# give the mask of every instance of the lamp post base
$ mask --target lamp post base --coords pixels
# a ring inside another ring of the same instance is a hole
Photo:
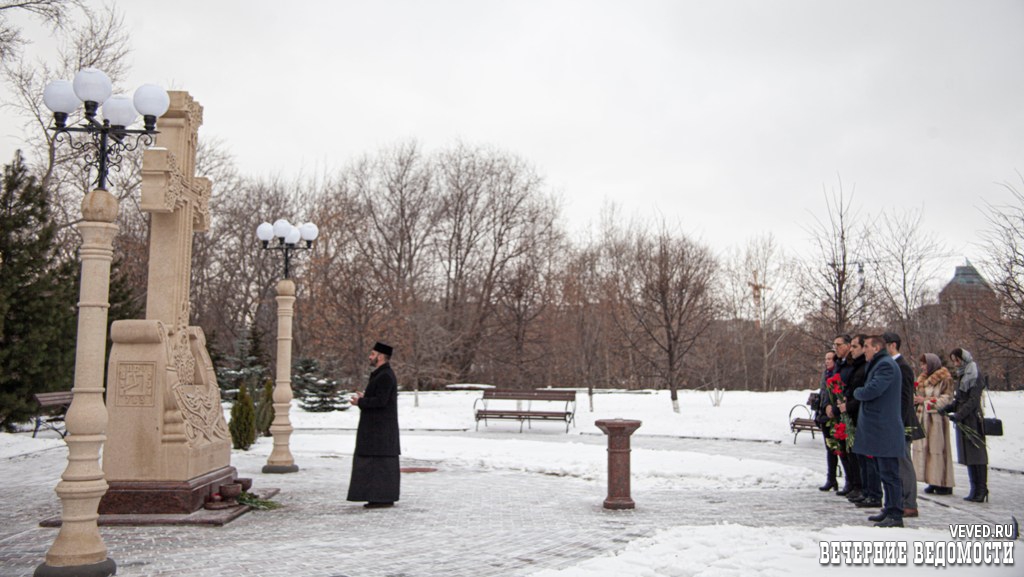
[[[44,563],[38,566],[34,572],[33,577],[108,577],[116,574],[116,564],[112,559],[109,558],[99,563],[89,565],[67,566],[51,566]]]
[[[267,474],[285,474],[298,472],[299,469],[298,465],[265,465],[262,469],[262,473]]]

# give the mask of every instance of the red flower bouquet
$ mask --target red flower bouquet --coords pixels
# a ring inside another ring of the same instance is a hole
[[[838,453],[852,449],[854,439],[855,427],[849,414],[845,412],[837,413],[833,412],[833,416],[826,424],[831,430],[831,435],[826,437],[826,443],[829,448]],[[838,408],[839,405],[847,402],[843,389],[844,385],[840,375],[837,373],[826,380],[826,385],[830,395],[831,406]]]

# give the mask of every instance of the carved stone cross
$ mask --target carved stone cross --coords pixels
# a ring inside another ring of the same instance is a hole
[[[146,150],[143,164],[141,210],[152,213],[146,319],[159,320],[176,331],[188,326],[193,232],[208,231],[211,184],[208,179],[194,176],[198,129],[202,122],[203,108],[186,92],[169,92],[171,100],[169,110],[160,120],[161,133],[157,136],[156,147]]]
[[[220,402],[220,393],[201,327],[189,326],[192,243],[195,232],[209,229],[210,180],[195,176],[198,129],[202,122],[202,107],[186,92],[170,92],[170,107],[161,120],[156,146],[145,151],[143,159],[141,209],[151,214],[146,320],[122,320],[112,324],[107,403],[110,416],[109,439],[104,450],[104,469],[111,488],[100,505],[101,514],[153,513],[190,513],[203,505],[205,498],[236,476],[230,464],[230,439]]]

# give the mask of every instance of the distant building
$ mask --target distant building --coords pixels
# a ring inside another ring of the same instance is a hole
[[[939,293],[939,304],[947,314],[955,316],[963,314],[973,316],[979,313],[989,315],[990,318],[998,318],[999,308],[999,301],[995,292],[984,279],[974,266],[968,260],[965,265],[957,266],[953,277]]]

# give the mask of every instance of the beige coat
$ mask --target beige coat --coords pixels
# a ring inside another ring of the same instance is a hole
[[[918,481],[925,482],[929,485],[952,488],[954,484],[954,474],[949,420],[936,412],[953,401],[955,389],[955,382],[951,374],[944,366],[927,376],[923,374],[918,376],[915,395],[925,397],[925,403],[917,405],[918,418],[925,433],[925,438],[913,442],[913,461]]]

